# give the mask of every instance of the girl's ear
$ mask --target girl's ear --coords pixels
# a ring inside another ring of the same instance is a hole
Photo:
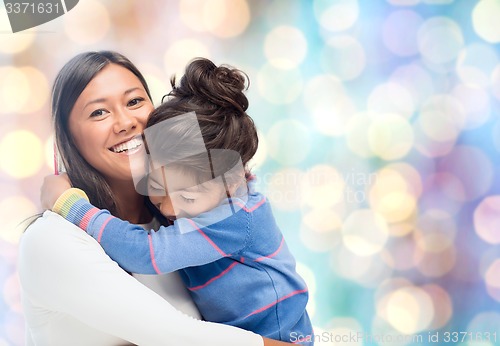
[[[232,197],[237,195],[237,193],[238,189],[245,185],[246,185],[246,178],[244,172],[242,175],[237,177],[237,178],[232,180],[232,182],[227,185],[227,191],[230,197],[231,196]]]

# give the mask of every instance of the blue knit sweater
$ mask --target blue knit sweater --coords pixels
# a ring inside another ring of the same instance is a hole
[[[273,339],[285,341],[310,340],[301,344],[313,345],[312,326],[305,308],[308,298],[308,291],[305,283],[295,270],[295,261],[273,217],[270,205],[264,196],[254,191],[253,183],[249,182],[247,199],[226,199],[214,209],[191,219],[183,218],[176,220],[172,226],[162,227],[157,231],[149,230],[114,217],[106,210],[97,209],[78,193],[68,191],[56,203],[54,210],[84,230],[98,241],[108,255],[127,271],[144,274],[160,274],[178,270],[199,310],[205,320],[233,325]]]

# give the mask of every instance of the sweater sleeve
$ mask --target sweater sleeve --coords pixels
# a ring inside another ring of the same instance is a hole
[[[71,191],[79,189],[69,189],[57,201],[53,210],[61,215],[66,219],[84,230],[101,244],[107,254],[123,268],[128,271],[143,274],[157,274],[166,273],[193,266],[200,266],[237,253],[246,246],[248,235],[248,228],[238,229],[236,224],[232,227],[220,227],[220,225],[207,225],[203,227],[198,224],[196,219],[179,219],[175,221],[174,225],[166,227],[162,226],[158,231],[144,229],[140,226],[122,220],[113,216],[106,210],[100,210],[88,202],[82,191]]]
[[[20,246],[18,269],[24,298],[36,303],[40,316],[47,319],[44,323],[40,320],[35,327],[50,330],[50,312],[59,312],[70,316],[91,327],[140,345],[232,346],[236,345],[253,346],[262,346],[262,338],[256,334],[225,325],[195,320],[177,311],[165,300],[129,275],[117,266],[94,240],[56,214],[47,211],[43,216],[30,226],[23,235]],[[35,343],[56,345],[51,338],[57,339],[57,335],[45,335],[48,341],[35,340]],[[73,335],[74,339],[81,338],[81,335]]]

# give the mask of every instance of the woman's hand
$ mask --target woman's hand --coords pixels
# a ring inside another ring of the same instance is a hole
[[[65,173],[58,175],[50,175],[45,177],[43,184],[41,188],[41,194],[40,198],[42,207],[44,209],[52,209],[52,208],[59,197],[63,192],[72,187],[68,175]]]

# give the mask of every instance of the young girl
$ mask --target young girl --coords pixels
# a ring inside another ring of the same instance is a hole
[[[295,269],[295,262],[274,220],[269,203],[264,196],[255,191],[254,178],[248,170],[247,164],[257,150],[258,140],[255,125],[246,112],[248,101],[244,94],[246,77],[238,70],[223,66],[218,67],[206,59],[196,59],[189,64],[179,86],[172,80],[173,89],[168,100],[156,109],[150,117],[144,137],[149,156],[150,171],[145,180],[151,201],[171,223],[155,232],[119,219],[91,205],[82,190],[67,189],[57,200],[52,209],[93,236],[101,245],[109,256],[127,271],[145,274],[161,274],[181,269],[181,275],[204,319],[240,327],[274,339],[286,341],[297,340],[312,345],[312,327],[305,309],[308,297],[307,287]],[[134,142],[125,146],[117,146],[109,149],[117,152],[135,150]],[[55,182],[49,190],[62,191]]]

